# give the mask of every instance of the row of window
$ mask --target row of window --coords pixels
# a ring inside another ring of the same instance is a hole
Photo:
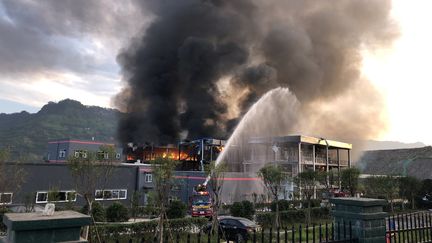
[[[48,201],[55,202],[75,202],[77,197],[76,196],[76,192],[72,190],[68,190],[64,191],[51,192],[45,191],[38,191],[36,194],[36,203],[47,203]],[[95,200],[120,200],[127,199],[127,189],[109,189],[105,190],[95,190]],[[10,199],[10,203],[12,202]]]
[[[44,191],[38,191],[36,194],[36,203],[47,203],[48,201],[55,202],[75,202],[76,200],[76,192],[71,190],[72,191],[56,191],[52,192]]]
[[[77,158],[87,158],[87,151],[85,150],[77,150],[75,151],[74,152],[74,157]],[[109,155],[107,152],[99,151],[97,155],[99,159],[109,159]],[[58,158],[66,158],[66,150],[61,150],[60,149]],[[116,159],[120,159],[121,155],[120,153],[116,153],[115,156]]]
[[[127,190],[125,189],[110,189],[108,190],[96,190],[95,196],[95,200],[119,200],[126,199],[127,197]]]

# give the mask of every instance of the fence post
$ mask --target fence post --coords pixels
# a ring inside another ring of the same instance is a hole
[[[344,231],[346,232],[345,228],[351,221],[352,231],[352,239],[358,239],[358,243],[385,243],[386,225],[385,219],[388,213],[383,212],[383,206],[386,205],[386,201],[381,199],[361,198],[333,198],[329,201],[335,205],[332,211],[332,215],[336,224],[344,226]],[[339,233],[336,240],[341,240]]]

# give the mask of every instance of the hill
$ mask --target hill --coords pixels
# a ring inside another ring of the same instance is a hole
[[[121,113],[114,109],[108,109],[95,106],[85,106],[77,101],[67,99],[57,103],[51,102],[42,107],[40,111],[32,114],[24,111],[20,113],[6,114],[0,114],[0,148],[9,147],[11,150],[13,158],[19,157],[23,160],[42,160],[48,141],[53,139],[64,138],[69,138],[90,140],[93,136],[96,140],[105,141],[114,141],[118,118]]]
[[[383,141],[367,140],[362,142],[362,150],[366,151],[373,150],[386,150],[397,149],[418,148],[425,147],[426,145],[425,144],[421,142],[411,143],[406,143],[395,141]]]
[[[366,151],[356,164],[362,171],[362,173],[368,174],[387,175],[407,175],[416,177],[420,179],[432,178],[432,147],[430,146],[419,148],[386,150]]]

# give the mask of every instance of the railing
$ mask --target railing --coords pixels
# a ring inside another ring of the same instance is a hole
[[[393,216],[387,218],[386,229],[386,236],[387,242],[391,243],[410,242],[432,242],[432,219],[431,212],[415,212],[417,213],[401,214]]]
[[[352,227],[351,223],[343,224],[332,224],[314,225],[310,226],[306,225],[299,225],[286,228],[280,228],[273,230],[272,228],[254,231],[236,239],[227,239],[228,235],[219,235],[223,233],[219,232],[215,234],[205,233],[201,231],[195,234],[191,233],[165,233],[163,242],[188,243],[206,243],[235,242],[271,243],[273,242],[280,243],[300,243],[304,242],[311,243],[346,243],[350,242],[354,243],[359,241],[352,236]],[[126,242],[130,243],[159,242],[154,232],[145,237],[137,238],[122,237],[122,239],[110,239],[101,242],[105,243],[121,243]]]

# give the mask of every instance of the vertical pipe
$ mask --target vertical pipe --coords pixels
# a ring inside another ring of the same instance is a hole
[[[187,236],[187,243],[190,243],[190,233],[188,233]]]
[[[319,242],[322,242],[322,226],[320,223],[319,228]]]
[[[180,241],[180,237],[179,233],[177,233],[176,242],[179,243]],[[168,241],[167,240],[167,242],[168,242]]]
[[[256,229],[254,229],[253,232],[253,243],[256,243]],[[198,241],[198,243],[199,243],[199,242]]]
[[[306,238],[306,243],[310,242],[309,241],[309,225],[307,224],[305,228]]]
[[[201,231],[199,231],[197,237],[197,243],[201,243]]]
[[[212,230],[209,230],[207,236],[207,243],[211,243],[211,233],[210,235],[211,231]]]
[[[288,243],[288,234],[287,229],[285,226],[284,233],[285,231],[284,240],[285,238],[285,243]]]
[[[266,242],[264,240],[264,229],[262,229],[261,234],[261,243],[262,243]]]
[[[340,223],[338,220],[337,225],[337,240],[340,240],[341,238],[340,232],[341,234],[340,229]]]
[[[352,150],[348,149],[348,168],[351,168],[351,151]]]
[[[409,228],[410,230],[408,218],[408,214],[406,214],[405,217],[405,221],[406,237],[407,241],[410,242],[410,233],[408,232],[410,232]]]
[[[200,161],[201,165],[201,171],[205,172],[204,171],[204,139],[202,139],[201,142],[201,163]]]

